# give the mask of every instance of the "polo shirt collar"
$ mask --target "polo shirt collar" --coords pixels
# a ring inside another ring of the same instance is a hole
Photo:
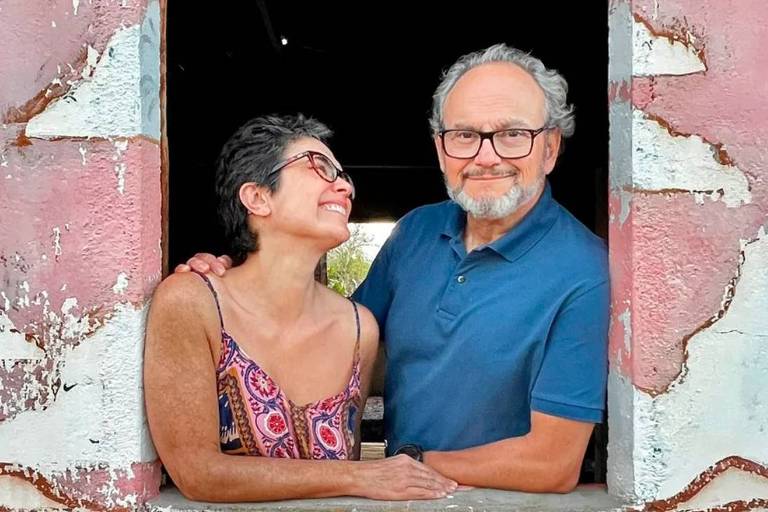
[[[558,210],[557,204],[552,197],[549,182],[546,180],[543,192],[535,205],[516,226],[500,238],[486,246],[500,255],[510,262],[514,261],[535,245],[552,227],[557,218]],[[466,223],[466,214],[459,205],[451,200],[445,223],[442,230],[442,235],[451,239],[452,245],[459,245],[463,248],[463,234]]]

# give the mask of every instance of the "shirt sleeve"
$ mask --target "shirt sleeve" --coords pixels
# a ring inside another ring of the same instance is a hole
[[[598,423],[602,421],[605,402],[607,371],[607,354],[610,295],[609,282],[605,280],[564,303],[556,317],[546,344],[542,365],[533,386],[531,397],[531,409],[543,413],[580,421]]]

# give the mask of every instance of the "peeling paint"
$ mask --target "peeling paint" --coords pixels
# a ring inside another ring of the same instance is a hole
[[[1,1],[4,35],[12,44],[0,45],[0,61],[8,72],[0,82],[0,164],[3,174],[0,218],[10,222],[0,223],[0,349],[0,510],[45,508],[135,510],[159,491],[160,471],[144,417],[141,377],[143,330],[147,299],[159,279],[160,197],[158,130],[152,131],[159,93],[160,4],[152,0],[136,2],[46,2]]]
[[[629,309],[625,309],[622,313],[618,315],[618,319],[622,324],[624,335],[624,347],[625,353],[631,353],[631,341],[632,337],[631,318],[631,313]]]
[[[123,139],[121,140],[114,140],[113,144],[115,148],[116,152],[115,157],[112,159],[117,159],[121,158],[123,153],[127,150],[128,146],[128,141]]]
[[[59,256],[61,256],[62,252],[61,239],[61,228],[57,227],[52,228],[53,236],[53,242],[54,254],[57,260]]]
[[[687,192],[707,195],[713,201],[721,200],[729,207],[736,207],[750,203],[752,199],[749,182],[743,171],[734,165],[724,165],[717,158],[722,148],[713,146],[697,135],[683,136],[673,134],[656,119],[651,119],[640,111],[634,110],[633,117],[632,185],[637,190],[647,192],[658,191]]]
[[[0,204],[0,218],[27,218],[31,220],[24,229],[10,229],[3,232],[4,241],[0,256],[13,257],[13,252],[24,252],[29,262],[36,262],[31,269],[14,271],[23,274],[31,271],[37,276],[34,281],[24,277],[40,291],[54,292],[51,302],[57,310],[65,298],[72,296],[90,307],[102,304],[110,308],[115,299],[112,289],[119,271],[133,277],[123,300],[138,301],[151,292],[159,277],[159,241],[161,234],[159,212],[150,210],[143,214],[144,205],[160,204],[159,147],[143,139],[115,141],[40,141],[28,150],[8,151],[10,171],[23,176],[23,180],[6,184],[8,199]],[[124,194],[118,193],[114,168],[117,163],[125,163]],[[81,146],[87,150],[86,166],[82,165]],[[21,329],[29,320],[15,319]],[[59,291],[65,283],[70,291],[65,295]],[[38,194],[26,193],[36,183]],[[43,254],[49,255],[48,264],[40,261]],[[54,162],[48,158],[52,153],[58,156]],[[115,258],[114,254],[123,254],[125,259]],[[112,159],[121,151],[117,162]],[[7,294],[14,302],[17,297]]]
[[[89,43],[86,47],[86,62],[81,74],[81,78],[86,79],[91,78],[95,69],[96,69],[100,56],[99,52],[92,46]]]
[[[42,112],[30,120],[26,128],[26,135],[31,138],[80,137],[97,137],[134,136],[142,133],[140,85],[140,60],[139,55],[140,27],[137,25],[118,30],[111,39],[96,65],[91,78],[76,84],[66,96],[52,103]]]
[[[22,359],[16,360],[0,359],[0,380],[3,384],[0,388],[0,426],[27,411],[41,411],[46,409],[54,403],[61,386],[61,381],[57,375],[61,364],[51,359]],[[0,440],[0,451],[2,446],[2,440]],[[10,438],[7,442],[13,442]]]
[[[11,476],[0,476],[0,495],[2,495],[2,503],[1,507],[7,507],[11,510],[20,510],[24,509],[39,510],[47,510],[61,508],[62,504],[47,497],[38,491],[38,489],[31,483],[20,478],[15,478]]]
[[[21,178],[4,184],[5,200],[0,203],[0,218],[27,218],[30,222],[20,227],[6,224],[0,227],[0,279],[9,284],[0,297],[0,393],[0,463],[13,463],[24,469],[16,477],[49,482],[50,489],[66,489],[72,506],[98,505],[120,503],[131,510],[157,492],[159,474],[143,411],[141,369],[145,301],[159,279],[160,259],[159,246],[160,232],[159,147],[143,139],[35,141],[31,146],[6,148],[8,170]],[[124,195],[116,191],[112,171],[117,164],[125,164]],[[4,489],[0,486],[0,509],[6,505]],[[133,464],[146,465],[148,469],[134,474]],[[93,468],[77,477],[84,466]]]
[[[30,410],[0,424],[0,460],[33,461],[38,469],[45,471],[77,465],[81,460],[98,460],[108,464],[118,466],[126,461],[147,462],[156,459],[156,454],[149,440],[146,419],[143,415],[143,385],[142,381],[143,335],[146,307],[137,309],[128,303],[116,307],[109,320],[84,343],[66,349],[58,358],[58,379],[63,385],[54,401],[43,410]],[[39,435],[39,425],[46,425],[44,437]],[[99,440],[95,445],[90,439]]]
[[[77,16],[72,16],[73,8],[70,0],[42,3],[18,0],[2,0],[2,17],[3,37],[12,43],[0,45],[0,61],[5,69],[14,72],[4,74],[0,84],[0,118],[7,122],[25,122],[44,109],[35,104],[45,95],[46,89],[54,78],[60,79],[65,85],[62,89],[53,91],[54,96],[60,96],[70,90],[66,83],[79,80],[86,58],[85,45],[89,44],[102,53],[108,41],[117,29],[141,23],[146,10],[147,1],[132,2],[128,8],[121,8],[113,2],[80,2]],[[51,20],[55,20],[56,28],[51,27]]]
[[[85,166],[87,165],[86,154],[87,154],[87,150],[81,145],[78,150],[81,155],[82,161],[82,165]]]
[[[768,478],[750,471],[746,471],[734,466],[729,466],[726,470],[714,478],[689,500],[681,500],[677,508],[684,510],[709,510],[742,500],[746,497],[751,500],[758,499],[765,501],[763,506],[768,506]],[[657,506],[656,510],[661,509]],[[747,510],[746,506],[743,510]]]
[[[2,292],[2,297],[5,303],[4,307],[0,312],[0,360],[7,359],[15,360],[26,359],[39,359],[45,356],[45,353],[38,347],[32,343],[29,343],[22,332],[18,330],[6,313],[10,308],[10,302],[4,292]],[[4,386],[0,381],[0,389]]]
[[[114,294],[123,295],[128,287],[128,278],[126,273],[122,272],[117,275],[116,282],[112,289]]]
[[[634,35],[633,40],[633,75],[638,76],[685,75],[706,72],[706,67],[702,54],[693,47],[692,33],[686,32],[684,41],[676,34],[656,35],[642,18],[635,16],[633,26]]]
[[[762,227],[755,240],[743,243],[744,258],[740,280],[727,312],[717,321],[691,338],[686,349],[687,357],[686,370],[666,393],[653,397],[635,389],[635,482],[637,495],[645,501],[666,499],[683,489],[705,469],[716,462],[735,455],[757,461],[768,461],[768,387],[763,385],[768,379],[768,318],[764,311],[768,308],[768,239]],[[728,369],[731,373],[723,374],[722,369]]]
[[[160,140],[161,134],[160,103],[160,40],[161,18],[160,5],[157,0],[150,0],[147,7],[146,15],[141,25],[140,48],[141,77],[139,86],[141,91],[141,104],[142,132],[156,140]]]
[[[610,210],[612,299],[609,389],[609,490],[653,511],[690,510],[731,511],[768,507],[768,393],[764,384],[768,379],[768,249],[764,226],[768,220],[768,182],[765,177],[768,104],[764,101],[768,64],[760,28],[768,25],[768,13],[760,2],[729,3],[693,0],[610,2],[610,32],[609,93],[611,124]],[[631,48],[627,52],[627,25],[631,26]],[[627,348],[627,327],[632,331]]]
[[[72,510],[108,510],[118,512],[128,512],[136,510],[149,499],[157,495],[161,476],[159,463],[135,463],[123,466],[107,466],[103,464],[82,466],[73,469],[45,471],[17,464],[0,463],[0,495],[4,496],[7,490],[18,490],[19,483],[11,483],[8,478],[14,479],[18,482],[28,482],[38,491],[38,495],[27,496],[31,502],[18,503],[19,499],[26,496],[17,497],[17,505],[24,509],[32,508],[43,498],[53,501],[60,507]],[[0,504],[0,510],[4,510],[4,506]]]
[[[627,289],[631,299],[633,338],[632,366],[628,369],[635,385],[651,394],[663,393],[680,373],[684,359],[684,348],[688,340],[723,314],[724,290],[730,289],[740,274],[740,239],[752,239],[765,218],[756,206],[731,209],[721,202],[698,206],[689,193],[633,193],[632,198],[632,211],[626,225],[611,225],[612,271],[617,266],[626,277],[622,288]],[[615,349],[624,342],[615,332],[611,343]],[[618,313],[626,307],[619,302],[613,302]],[[616,211],[616,198],[612,193],[611,210]],[[626,246],[631,248],[628,255],[616,258],[626,253]]]
[[[126,163],[120,163],[115,166],[115,172],[117,176],[117,190],[121,195],[125,193],[125,181]]]
[[[620,199],[620,208],[618,214],[620,224],[624,224],[629,216],[630,210],[631,195],[625,190],[631,186],[632,180],[632,153],[633,141],[632,118],[632,108],[629,102],[616,100],[609,103],[609,114],[610,118],[609,135],[610,168],[609,179],[610,193]]]
[[[610,433],[621,432],[621,435],[609,434],[608,445],[608,468],[607,481],[609,493],[629,501],[636,501],[635,486],[635,465],[631,462],[634,458],[634,437],[633,433],[634,417],[634,398],[635,392],[629,379],[618,372],[618,368],[611,366],[608,377],[608,428]]]
[[[632,62],[633,32],[631,8],[630,2],[612,2],[609,8],[608,20],[610,36],[608,43],[609,56],[608,63],[608,81],[614,83],[630,81],[632,74]]]
[[[76,76],[76,70],[73,66],[69,65],[70,71],[63,74],[59,73],[59,76],[53,77],[49,83],[24,104],[18,107],[8,109],[4,114],[2,118],[5,123],[24,123],[29,121],[33,117],[45,110],[49,104],[55,100],[68,94],[72,81],[68,78]],[[75,63],[78,67],[85,61],[85,53],[83,52],[75,57]],[[20,142],[26,139],[22,132],[19,136],[19,145],[24,145]]]

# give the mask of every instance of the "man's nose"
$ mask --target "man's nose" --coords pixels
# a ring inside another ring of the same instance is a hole
[[[476,164],[483,167],[487,167],[497,165],[501,163],[501,159],[494,149],[491,139],[485,139],[481,141],[481,145],[477,155],[476,154],[475,160]]]

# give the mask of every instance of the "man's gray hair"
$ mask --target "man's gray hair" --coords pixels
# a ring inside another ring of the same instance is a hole
[[[433,104],[430,125],[434,135],[444,128],[443,119],[443,111],[446,98],[457,82],[467,71],[480,65],[497,62],[505,62],[518,65],[529,73],[543,90],[545,98],[545,104],[546,126],[559,128],[564,138],[571,136],[574,131],[574,124],[573,106],[566,103],[566,99],[568,87],[565,79],[555,70],[547,69],[539,59],[518,49],[500,43],[486,49],[467,54],[459,58],[444,74],[433,96]]]

